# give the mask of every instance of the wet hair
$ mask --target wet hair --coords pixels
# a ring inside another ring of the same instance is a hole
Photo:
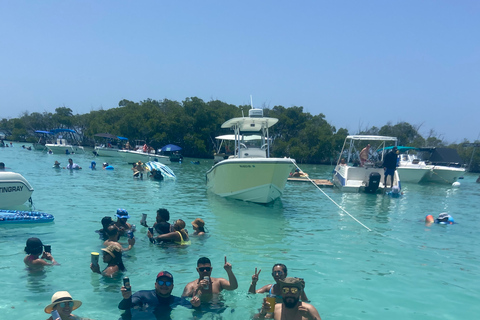
[[[5,164],[2,162],[0,162],[0,168],[3,169],[5,168]]]
[[[126,271],[126,269],[123,262],[122,257],[122,252],[121,250],[119,251],[115,251],[113,252],[115,256],[114,260],[118,266],[120,271]]]
[[[113,236],[117,234],[118,234],[118,230],[116,226],[112,224],[110,225],[109,225],[106,232],[108,236]]]
[[[104,230],[106,230],[110,224],[114,223],[111,217],[109,216],[104,216],[106,217],[102,218],[101,222]]]
[[[186,224],[185,223],[183,220],[179,219],[175,222],[174,226],[177,226],[175,227],[180,229],[177,231],[183,230],[181,229],[185,229]]]
[[[286,277],[287,273],[287,269],[286,265],[278,263],[279,264],[275,264],[272,269],[272,273],[273,271],[273,269],[278,266],[281,267]]]
[[[199,258],[197,262],[197,266],[199,266],[201,264],[210,264],[211,266],[211,262],[210,259],[209,259],[205,257],[200,257],[202,258]]]
[[[35,255],[40,254],[43,252],[43,244],[40,239],[36,238],[29,238],[26,243],[26,246],[24,250],[27,254],[31,255],[31,254]]]
[[[163,208],[161,208],[157,210],[157,215],[161,217],[163,220],[168,221],[170,219],[170,215],[168,210]]]

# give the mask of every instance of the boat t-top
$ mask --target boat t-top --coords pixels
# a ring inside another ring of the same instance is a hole
[[[233,154],[226,159],[216,163],[206,174],[208,190],[222,197],[266,204],[282,196],[288,178],[294,167],[294,160],[289,158],[270,158],[270,141],[268,129],[279,121],[275,118],[263,117],[263,109],[249,109],[249,117],[233,118],[222,124],[222,128],[233,130],[234,136]]]
[[[57,137],[54,142],[45,144],[45,148],[50,151],[50,150],[55,154],[60,154],[81,153],[85,153],[84,147],[77,144],[72,144],[69,140],[75,141],[75,137],[76,131],[69,129],[60,128],[58,129],[54,129],[49,132]],[[62,135],[69,135],[71,139],[68,139]]]
[[[397,137],[366,135],[350,135],[346,137],[343,147],[333,173],[333,179],[334,185],[344,192],[366,192],[370,193],[385,192],[383,160],[386,151],[378,152],[378,150],[385,150],[386,144],[396,146],[397,142]],[[360,160],[360,151],[369,144],[371,145],[370,152],[366,160],[363,164]],[[398,172],[395,169],[393,185],[401,188]],[[387,186],[391,185],[390,176],[387,181]]]

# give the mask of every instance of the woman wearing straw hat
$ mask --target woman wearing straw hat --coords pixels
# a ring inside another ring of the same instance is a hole
[[[56,319],[65,320],[91,320],[89,319],[80,317],[70,313],[78,308],[82,305],[82,301],[72,299],[72,296],[66,291],[58,291],[52,296],[51,300],[51,304],[47,305],[44,310],[46,314],[51,314],[53,310],[57,311],[60,317],[55,319],[53,319],[51,315],[47,320],[58,320]]]
[[[196,218],[191,224],[192,224],[194,231],[193,235],[199,235],[197,236],[204,235],[205,235],[205,230],[204,228],[205,224],[204,220],[200,218]]]

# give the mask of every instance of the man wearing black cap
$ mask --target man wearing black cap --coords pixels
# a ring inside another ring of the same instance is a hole
[[[387,188],[387,178],[390,174],[391,178],[391,187],[393,187],[395,171],[397,166],[398,158],[398,152],[397,147],[393,147],[392,151],[386,154],[384,159],[383,166],[385,171],[384,174],[384,187]]]
[[[276,303],[273,315],[267,313],[270,308],[270,304],[265,297],[260,313],[255,316],[255,318],[263,319],[266,318],[272,318],[278,320],[288,319],[289,320],[321,320],[319,313],[313,305],[299,301],[305,284],[303,279],[297,278],[286,278],[280,281],[282,292],[282,303]]]
[[[156,276],[155,289],[151,290],[144,290],[138,291],[132,295],[131,287],[122,286],[121,291],[123,299],[117,307],[121,310],[127,310],[122,316],[123,319],[131,319],[135,312],[146,312],[153,313],[157,319],[170,319],[170,313],[175,307],[179,305],[187,307],[196,307],[200,306],[200,300],[197,298],[192,298],[190,302],[183,298],[177,297],[171,294],[174,287],[173,280],[173,275],[167,271],[162,271]]]

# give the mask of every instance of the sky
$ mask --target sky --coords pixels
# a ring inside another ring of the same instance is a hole
[[[326,120],[337,129],[346,128],[351,135],[372,127],[407,122],[415,126],[426,139],[431,132],[450,143],[477,140],[480,134],[480,1],[422,1],[348,0],[342,1],[226,0],[128,1],[116,0],[48,1],[0,0],[0,118],[16,118],[27,112],[54,112],[57,107],[68,107],[77,115],[95,110],[115,108],[122,99],[138,102],[148,99],[182,101],[190,97],[198,97],[205,101],[218,100],[235,105],[250,104],[250,95],[255,107],[296,106],[313,115],[323,114]]]

